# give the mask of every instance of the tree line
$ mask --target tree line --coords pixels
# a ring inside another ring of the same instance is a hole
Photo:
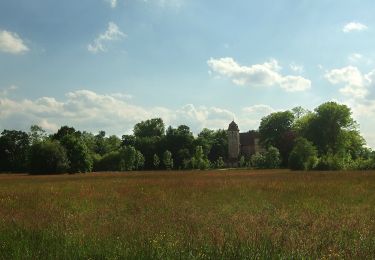
[[[119,171],[173,169],[197,169],[224,168],[228,155],[228,142],[226,130],[212,130],[205,128],[195,137],[187,125],[181,125],[175,128],[170,125],[167,129],[161,117],[139,122],[134,126],[132,135],[124,135],[120,138],[114,135],[108,136],[102,131],[95,135],[91,133],[78,131],[72,127],[62,126],[55,134],[47,134],[40,126],[32,125],[29,132],[10,130],[4,130],[0,136],[0,172],[28,172],[32,174],[73,173],[97,171]],[[365,146],[365,141],[359,133],[358,124],[353,120],[351,110],[346,106],[331,101],[318,106],[314,111],[309,111],[299,107],[286,111],[272,113],[262,118],[259,128],[260,143],[266,149],[249,157],[242,156],[238,157],[240,167],[263,168],[290,168],[296,170],[312,170],[375,169],[375,155],[373,151]]]

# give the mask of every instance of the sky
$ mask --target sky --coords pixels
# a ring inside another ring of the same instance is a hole
[[[234,119],[242,132],[258,128],[260,119],[272,112],[286,110],[299,106],[312,110],[324,102],[335,101],[349,106],[369,146],[375,149],[375,15],[375,6],[372,1],[295,0],[265,1],[238,0],[79,0],[1,0],[0,5],[0,129],[28,130],[31,124],[37,124],[52,133],[64,124],[95,133],[103,129],[108,134],[130,134],[136,122],[160,116],[167,125],[177,126],[186,123],[196,135],[204,128],[223,129]]]

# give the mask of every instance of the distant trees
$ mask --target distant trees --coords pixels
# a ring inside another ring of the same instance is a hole
[[[78,131],[71,126],[62,126],[56,133],[49,135],[40,127],[36,125],[31,126],[29,133],[12,130],[4,130],[0,135],[0,172],[22,172],[26,171],[43,174],[67,172],[71,173],[95,171],[130,171],[144,169],[196,169],[223,168],[228,158],[228,139],[226,130],[212,130],[205,128],[195,137],[187,125],[166,128],[162,118],[154,118],[135,124],[132,134],[123,135],[121,139],[114,135],[107,137],[105,132],[101,131],[95,135],[91,133]],[[259,128],[260,143],[262,144],[262,151],[250,156],[241,155],[238,161],[240,167],[267,168],[287,167],[297,170],[375,169],[375,152],[365,146],[365,141],[361,135],[348,107],[334,102],[325,102],[312,111],[297,107],[287,111],[283,111],[272,113],[262,118]]]

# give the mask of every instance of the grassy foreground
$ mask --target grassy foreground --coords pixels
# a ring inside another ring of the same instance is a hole
[[[344,258],[369,259],[375,257],[375,172],[315,172],[307,173],[277,170],[271,171],[154,172],[121,174],[117,173],[52,176],[30,176],[0,175],[0,259],[20,258],[75,259],[79,258],[102,259],[130,258],[143,259],[176,259],[303,258]]]

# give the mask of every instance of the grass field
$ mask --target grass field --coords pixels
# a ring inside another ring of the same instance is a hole
[[[116,173],[50,176],[0,175],[0,259],[22,258],[75,259],[79,258],[102,259],[131,258],[144,259],[175,259],[304,258],[347,258],[373,259],[375,255],[375,172],[292,172],[285,170],[263,171],[233,171],[184,172],[158,172]]]

